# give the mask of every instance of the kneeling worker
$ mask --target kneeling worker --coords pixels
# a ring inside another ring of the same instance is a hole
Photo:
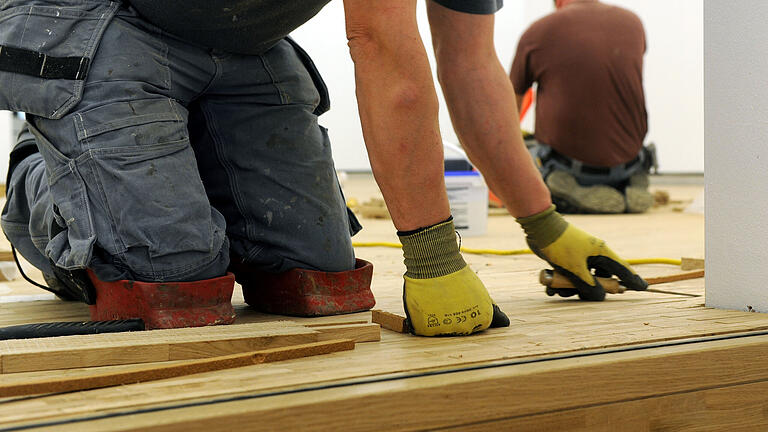
[[[212,2],[130,0],[121,3],[30,0],[0,4],[0,108],[27,112],[28,125],[10,156],[7,202],[2,215],[2,229],[15,248],[46,275],[50,289],[62,297],[89,302],[94,320],[140,318],[151,328],[219,324],[235,320],[230,299],[236,277],[250,306],[274,314],[310,316],[352,312],[371,308],[370,267],[355,259],[350,236],[361,228],[345,206],[336,177],[328,136],[317,120],[329,107],[326,87],[308,55],[286,34],[318,12],[329,0],[235,1],[230,9]],[[345,0],[346,30],[355,70],[358,109],[371,165],[404,249],[403,302],[414,334],[426,336],[470,334],[511,323],[459,252],[445,186],[436,89],[416,21],[416,0],[387,1]],[[532,250],[573,282],[583,300],[601,301],[606,293],[589,269],[618,276],[628,288],[645,289],[646,283],[602,241],[571,225],[554,210],[547,189],[523,146],[519,126],[507,120],[517,116],[513,90],[493,48],[494,14],[502,0],[434,0],[427,4],[438,73],[455,128],[468,154],[520,225]],[[66,19],[58,14],[60,3],[70,5]]]
[[[520,39],[510,76],[518,98],[518,106],[527,90],[537,82],[535,141],[529,141],[529,148],[560,211],[579,213],[638,213],[646,211],[654,202],[648,190],[648,170],[655,162],[655,152],[642,146],[647,130],[647,119],[642,80],[643,58],[646,47],[643,25],[638,17],[628,10],[603,4],[596,0],[555,0],[556,11],[531,25]]]

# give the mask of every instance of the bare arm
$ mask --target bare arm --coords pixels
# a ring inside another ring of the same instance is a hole
[[[518,113],[520,112],[522,105],[523,100],[524,98],[524,94],[515,94],[516,98],[516,105]]]
[[[430,1],[427,6],[438,68],[438,76],[446,99],[453,124],[458,136],[474,165],[479,168],[491,188],[500,198],[513,216],[522,217],[541,212],[551,205],[549,192],[523,143],[519,123],[518,108],[524,95],[517,95],[497,57],[493,42],[494,15],[476,15],[457,12]]]
[[[383,1],[379,0],[345,0],[346,27],[351,55],[355,65],[356,92],[364,137],[374,175],[384,196],[396,228],[400,230],[410,230],[435,224],[449,218],[450,211],[444,183],[442,146],[438,123],[438,102],[425,50],[418,31],[416,21],[416,0]]]

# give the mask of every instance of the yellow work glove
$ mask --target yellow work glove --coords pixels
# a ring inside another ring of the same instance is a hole
[[[557,271],[567,277],[575,286],[581,300],[602,301],[605,296],[605,291],[595,276],[605,277],[617,276],[621,284],[630,290],[645,290],[648,285],[627,263],[618,256],[601,240],[579,229],[565,221],[553,206],[537,215],[517,219],[526,233],[528,245],[535,254],[549,263]],[[560,290],[558,294],[566,296],[571,290]],[[594,276],[590,270],[595,269]]]
[[[456,239],[452,216],[447,221],[425,228],[408,232],[397,232],[403,247],[405,266],[403,301],[411,332],[416,335],[433,336],[466,335],[484,330],[489,327],[507,327],[510,321],[492,300],[483,284],[462,258]]]

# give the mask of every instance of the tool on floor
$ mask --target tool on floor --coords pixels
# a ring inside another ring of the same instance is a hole
[[[128,320],[100,321],[59,322],[39,323],[12,326],[0,328],[0,340],[24,339],[61,336],[74,335],[81,335],[145,330],[145,323],[140,319],[130,319]]]
[[[578,294],[575,287],[569,279],[559,273],[549,269],[545,269],[540,272],[539,279],[540,283],[545,286],[547,295],[552,296],[556,294],[566,297]],[[619,294],[626,292],[626,287],[620,285],[618,280],[611,278],[596,277],[603,287],[606,293]]]
[[[539,277],[540,283],[546,287],[546,293],[550,296],[559,295],[563,297],[569,297],[578,294],[573,284],[568,278],[553,270],[549,269],[545,269],[540,272]],[[704,277],[704,270],[652,278],[645,278],[646,282],[651,285],[698,278]],[[604,289],[606,293],[615,294],[622,294],[628,289],[621,285],[617,279],[611,278],[596,277]],[[644,291],[668,294],[683,295],[687,296],[698,297],[699,295],[648,288]]]

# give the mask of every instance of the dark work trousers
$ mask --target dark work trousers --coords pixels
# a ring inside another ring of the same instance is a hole
[[[318,116],[328,108],[327,90],[308,56],[292,41],[285,39],[260,56],[244,56],[219,52],[185,42],[145,22],[131,9],[108,2],[57,1],[6,1],[11,10],[17,5],[37,4],[25,18],[0,10],[0,42],[36,51],[49,46],[61,56],[92,55],[90,69],[84,81],[50,80],[48,88],[31,92],[39,78],[0,73],[0,108],[28,111],[29,131],[21,133],[20,142],[34,140],[41,153],[30,156],[17,166],[7,187],[8,200],[2,215],[2,228],[11,242],[30,263],[49,273],[51,263],[66,269],[92,268],[101,280],[190,281],[222,276],[227,270],[231,254],[262,271],[280,272],[295,268],[342,272],[355,267],[351,236],[361,228],[345,204],[336,175],[326,130],[318,124]]]
[[[525,144],[544,180],[554,171],[565,171],[572,175],[581,186],[607,185],[622,190],[631,176],[640,172],[648,172],[644,167],[645,159],[645,153],[640,151],[636,160],[630,163],[611,167],[594,169],[583,165],[580,161],[565,156],[553,157],[554,150],[549,146],[534,139],[526,139]]]

